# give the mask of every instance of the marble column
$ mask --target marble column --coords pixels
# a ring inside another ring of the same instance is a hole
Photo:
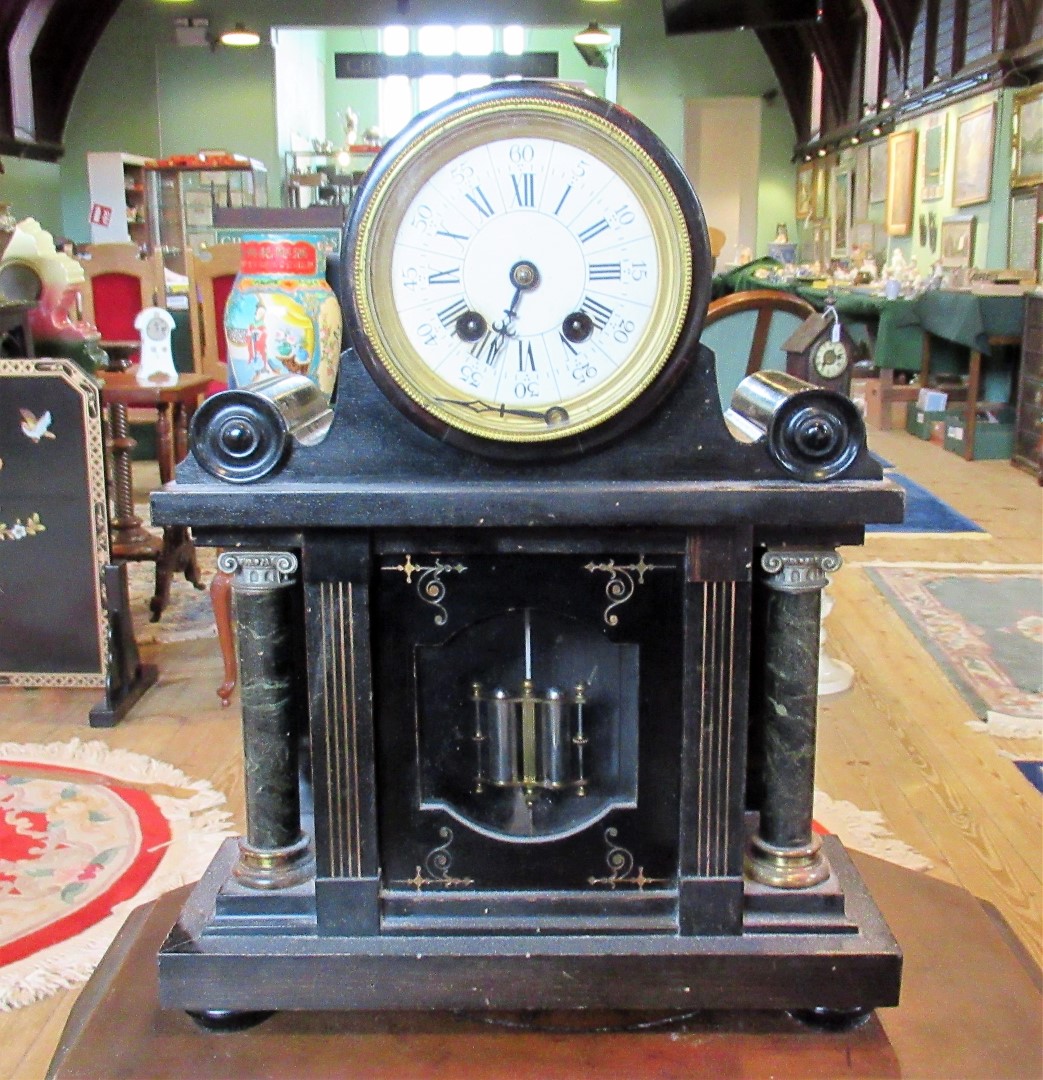
[[[292,607],[297,558],[289,552],[224,551],[218,558],[218,570],[232,575],[232,590],[237,634],[245,764],[246,836],[240,839],[240,853],[234,876],[241,884],[260,889],[285,888],[307,879],[314,871],[309,839],[301,830],[298,767],[298,717],[297,684]]]
[[[827,574],[838,570],[842,559],[832,550],[767,550],[761,557],[763,609],[763,671],[750,673],[759,692],[751,704],[763,738],[760,784],[762,795],[759,826],[746,855],[746,874],[754,880],[779,888],[804,888],[825,880],[831,871],[812,828],[817,707],[821,593],[827,582]]]

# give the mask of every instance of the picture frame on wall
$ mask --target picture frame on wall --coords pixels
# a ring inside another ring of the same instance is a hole
[[[1031,272],[1038,277],[1041,257],[1040,249],[1041,239],[1041,229],[1040,220],[1043,215],[1043,184],[1030,187],[1022,187],[1012,192],[1009,219],[1007,268]]]
[[[850,254],[852,215],[852,198],[853,176],[851,169],[847,167],[838,167],[833,173],[831,230],[832,238],[831,253],[834,258],[845,257]]]
[[[976,220],[975,215],[955,215],[942,220],[940,231],[940,263],[946,269],[968,268],[972,266]]]
[[[1043,83],[1015,95],[1013,108],[1011,185],[1015,188],[1043,183]]]
[[[956,123],[954,154],[953,206],[960,207],[985,202],[990,198],[994,146],[995,106],[993,102],[959,116]]]
[[[815,163],[814,176],[813,211],[813,220],[822,221],[826,219],[828,208],[828,166],[825,160],[820,160]]]
[[[869,203],[881,203],[886,200],[887,190],[887,163],[888,147],[885,139],[868,145],[868,175],[867,194]]]
[[[944,191],[947,116],[944,112],[928,116],[923,129],[923,179],[921,189],[921,200],[928,201],[941,199]]]
[[[855,152],[853,176],[852,219],[855,223],[866,221],[869,215],[869,147],[865,145],[860,145]]]
[[[911,233],[913,225],[914,188],[916,171],[917,130],[908,130],[889,134],[887,141],[887,188],[885,218],[888,236],[905,236]]]
[[[814,162],[806,162],[799,166],[797,170],[795,208],[797,221],[810,221],[814,208],[814,189],[815,167]]]

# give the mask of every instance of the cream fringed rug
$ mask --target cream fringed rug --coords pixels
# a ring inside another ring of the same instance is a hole
[[[0,1011],[12,1010],[87,980],[131,910],[163,893],[200,878],[224,837],[232,833],[224,797],[205,781],[191,780],[175,767],[140,754],[108,748],[102,741],[37,744],[0,743]]]
[[[923,871],[931,868],[933,864],[909,845],[895,837],[888,828],[883,815],[875,811],[866,811],[845,800],[836,800],[816,789],[814,799],[814,815],[816,824],[823,830],[837,836],[846,847],[913,870]]]

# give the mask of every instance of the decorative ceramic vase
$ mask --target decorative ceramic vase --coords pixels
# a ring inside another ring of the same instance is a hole
[[[230,386],[242,386],[274,374],[289,373],[307,376],[328,396],[333,392],[339,360],[342,325],[339,303],[325,279],[325,257],[314,234],[285,234],[246,235],[242,243],[240,268],[227,301],[224,318]]]

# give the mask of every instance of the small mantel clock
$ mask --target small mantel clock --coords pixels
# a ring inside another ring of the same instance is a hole
[[[813,384],[849,396],[855,349],[849,333],[832,307],[828,307],[826,311],[809,316],[782,345],[786,355],[786,372]]]
[[[210,397],[194,415],[192,453],[153,503],[154,521],[191,525],[197,542],[221,548],[220,566],[233,576],[246,766],[246,835],[225,845],[159,952],[161,1001],[215,1024],[237,1014],[278,1009],[787,1008],[853,1013],[897,1002],[901,955],[842,845],[811,829],[820,590],[840,562],[836,547],[861,542],[865,521],[900,519],[901,495],[867,453],[861,421],[849,400],[780,372],[752,375],[731,404],[747,439],[733,438],[720,409],[712,353],[699,343],[713,266],[701,206],[682,169],[653,133],[625,110],[564,84],[518,80],[459,95],[416,119],[381,152],[360,186],[345,231],[338,287],[349,339],[332,402],[304,377],[282,376]]]

